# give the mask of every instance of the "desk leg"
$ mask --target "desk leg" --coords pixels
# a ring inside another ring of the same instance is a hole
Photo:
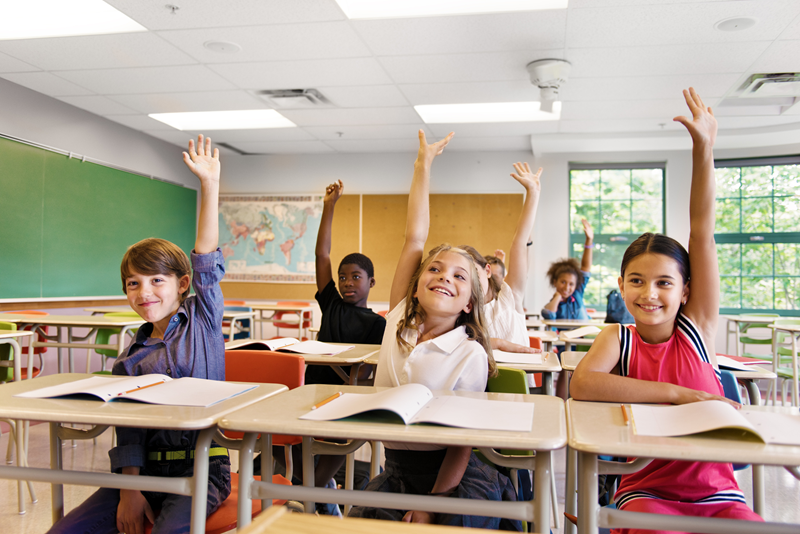
[[[16,461],[18,467],[24,467],[26,463],[24,459],[26,452],[24,448],[24,434],[25,422],[22,420],[16,420],[15,443],[16,441]],[[22,480],[18,480],[18,504],[19,514],[22,515],[26,513],[26,507],[24,495],[24,488],[25,482]]]
[[[250,524],[252,516],[251,486],[253,481],[253,458],[255,442],[257,438],[257,433],[246,433],[243,438],[239,458],[239,477],[237,519],[237,528],[240,529]],[[263,463],[264,458],[262,453],[262,474],[266,466]],[[262,475],[262,480],[271,480],[271,477],[268,478]]]
[[[63,363],[63,350],[60,346],[57,350],[57,360],[58,372],[59,374],[64,372]],[[56,327],[56,331],[58,343],[62,343],[62,338],[61,333],[62,327]]]
[[[565,498],[565,512],[573,516],[577,516],[577,490],[576,486],[577,478],[577,451],[570,447],[567,447],[566,483]],[[570,521],[565,521],[564,534],[576,534],[576,526]]]
[[[545,394],[550,396],[554,396],[553,376],[553,372],[542,372],[543,385]]]
[[[550,451],[537,451],[535,458],[534,487],[534,532],[548,532],[550,528],[550,508],[551,504],[550,499],[555,499],[556,496],[550,494],[551,465],[551,455]]]
[[[761,405],[761,401],[760,392],[757,384],[755,380],[747,380],[744,382],[747,389],[751,405],[756,406]],[[777,386],[777,379],[775,382],[775,386]]]
[[[74,361],[73,348],[69,347],[68,350],[68,367],[69,373],[74,373]],[[68,343],[72,344],[73,340],[73,336],[72,327],[67,327],[67,333]]]
[[[597,457],[595,454],[580,452],[578,455],[578,467],[579,471],[578,484],[578,531],[582,534],[598,534],[597,514],[598,502],[598,476]]]
[[[567,370],[563,370],[562,373],[562,377],[561,379],[565,381],[565,395],[568,400],[570,397],[569,393],[569,389],[571,377],[571,372]]]
[[[51,470],[62,470],[62,444],[58,434],[60,424],[50,422],[50,456]],[[52,504],[52,522],[54,524],[64,516],[63,489],[63,485],[59,484],[51,484],[51,490],[52,494],[51,498]]]
[[[205,529],[208,494],[209,453],[212,437],[216,431],[216,426],[202,430],[199,434],[195,449],[194,470],[192,481],[193,490],[192,497],[191,534],[205,534]]]
[[[357,385],[359,375],[362,363],[351,364],[349,379],[349,385]]]
[[[765,497],[764,474],[764,465],[758,465],[752,464],[753,497],[754,511],[763,517],[765,512]]]
[[[271,482],[273,474],[273,466],[274,462],[273,457],[273,452],[272,435],[267,433],[262,433],[261,440],[261,480],[264,481]],[[262,511],[264,511],[272,505],[272,498],[268,499],[262,499]]]
[[[370,465],[370,479],[374,478],[380,474],[380,460],[382,452],[382,442],[378,441],[372,441],[370,442],[372,450]]]
[[[798,391],[798,362],[797,339],[797,335],[791,332],[792,342],[792,360],[793,376],[792,399],[792,406],[796,407],[800,406],[800,401],[799,399],[800,395]]]
[[[311,451],[313,438],[309,437],[302,437],[302,451],[303,473],[303,484],[305,487],[314,488],[315,484],[314,483],[314,460]],[[306,500],[304,504],[304,509],[306,513],[314,514],[315,510],[315,502],[313,501]]]

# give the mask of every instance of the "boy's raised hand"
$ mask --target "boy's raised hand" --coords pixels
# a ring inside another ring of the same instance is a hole
[[[523,163],[518,162],[513,164],[516,172],[509,175],[519,182],[528,191],[532,191],[536,193],[540,193],[540,179],[543,169],[540,167],[535,174],[531,172],[530,168],[527,162]]]
[[[331,184],[326,188],[325,194],[323,202],[335,204],[338,199],[342,196],[343,192],[343,184],[341,180],[339,180]]]
[[[594,236],[593,228],[592,227],[588,220],[584,218],[581,219],[581,220],[586,238],[588,241],[592,241]]]
[[[209,181],[218,183],[220,178],[220,171],[219,150],[215,148],[212,155],[210,138],[206,138],[204,143],[204,137],[201,133],[198,137],[196,148],[194,140],[189,140],[188,153],[183,151],[183,158],[185,163],[194,174],[203,182]]]
[[[450,132],[445,138],[437,142],[430,144],[427,143],[426,137],[424,131],[420,129],[418,133],[420,145],[419,147],[417,161],[427,164],[431,163],[435,157],[441,154],[454,135],[454,132]]]
[[[692,114],[691,120],[684,116],[677,116],[673,120],[679,122],[685,126],[689,132],[695,145],[705,144],[709,146],[713,146],[715,142],[717,131],[717,122],[710,107],[706,106],[693,87],[682,91],[687,104]]]

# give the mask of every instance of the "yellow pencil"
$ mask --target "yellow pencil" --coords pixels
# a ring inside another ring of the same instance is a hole
[[[312,411],[313,410],[317,409],[330,402],[341,396],[344,393],[340,392],[337,392],[337,393],[326,399],[311,407]]]

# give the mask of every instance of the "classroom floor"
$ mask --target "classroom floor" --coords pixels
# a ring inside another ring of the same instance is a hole
[[[36,505],[27,501],[27,513],[19,516],[17,506],[17,482],[10,480],[0,480],[0,524],[4,525],[1,531],[19,534],[41,534],[46,532],[51,524],[50,499],[50,484],[33,483],[38,499]],[[765,478],[767,497],[766,521],[772,521],[800,523],[800,482],[782,468],[767,466]],[[63,453],[64,469],[109,472],[108,452],[111,442],[109,431],[99,437],[96,445],[90,440],[75,442],[75,448],[65,442]],[[49,432],[47,423],[31,426],[29,464],[36,467],[49,467]],[[95,488],[79,486],[64,486],[65,509],[70,510],[93,492]],[[565,454],[563,450],[555,454],[556,474],[559,508],[563,514],[565,479]],[[737,479],[751,507],[751,469],[737,472]],[[0,458],[4,459],[9,435],[5,433],[0,440]],[[238,455],[232,450],[232,462],[234,470],[238,468]],[[562,534],[564,518],[560,515],[560,529],[552,529],[553,534]]]

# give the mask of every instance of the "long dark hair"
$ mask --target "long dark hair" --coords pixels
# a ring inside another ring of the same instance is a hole
[[[690,270],[689,255],[685,248],[676,240],[663,234],[653,233],[644,233],[627,247],[622,259],[620,275],[624,277],[625,272],[627,267],[632,260],[641,255],[649,253],[656,254],[661,254],[675,260],[677,264],[684,283],[688,282],[690,278]]]

